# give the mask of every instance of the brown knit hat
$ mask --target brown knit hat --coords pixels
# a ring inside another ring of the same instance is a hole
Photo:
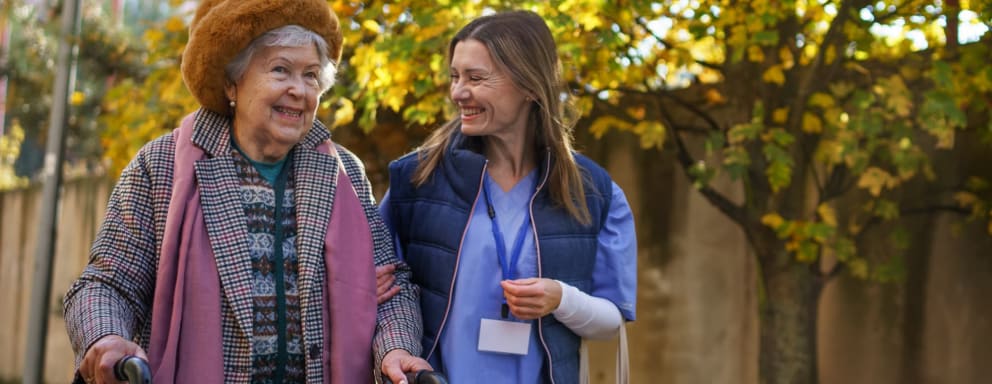
[[[226,83],[225,66],[253,40],[268,31],[287,25],[298,25],[315,32],[324,38],[328,46],[328,54],[333,61],[339,62],[343,39],[337,18],[325,0],[202,0],[190,25],[189,40],[182,57],[181,71],[187,87],[205,109],[226,115],[230,114],[227,97],[224,91]]]

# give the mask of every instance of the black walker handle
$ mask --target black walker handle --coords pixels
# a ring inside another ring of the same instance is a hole
[[[406,379],[409,384],[448,384],[448,381],[442,373],[433,371],[423,370],[416,372],[406,373]]]
[[[147,362],[139,357],[132,355],[127,355],[116,362],[114,366],[114,373],[117,380],[126,381],[130,384],[151,384],[151,371]]]

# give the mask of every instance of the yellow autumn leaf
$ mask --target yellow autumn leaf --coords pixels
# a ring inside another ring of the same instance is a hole
[[[447,31],[447,25],[443,24],[436,24],[423,27],[415,34],[415,40],[418,42],[423,42],[431,39],[438,36]]]
[[[764,61],[765,59],[764,53],[760,46],[756,45],[752,45],[748,47],[748,57],[749,61],[759,63]]]
[[[170,17],[165,24],[165,28],[168,32],[172,33],[176,33],[181,32],[186,29],[186,26],[182,19],[178,17]]]
[[[955,131],[952,129],[944,129],[940,130],[930,131],[930,132],[937,140],[936,147],[939,149],[950,149],[954,147],[955,135]]]
[[[574,105],[577,110],[582,116],[586,115],[593,109],[594,103],[592,99],[588,97],[577,98],[574,102]]]
[[[594,13],[588,12],[582,12],[578,17],[578,21],[585,31],[591,31],[603,25],[602,19],[598,15]]]
[[[825,203],[821,203],[817,208],[817,212],[824,223],[830,226],[835,227],[837,226],[836,212],[833,207]]]
[[[359,5],[348,1],[337,0],[332,4],[332,8],[338,17],[349,17],[355,15],[359,9]]]
[[[815,115],[811,113],[807,112],[803,114],[802,130],[807,133],[821,133],[823,129],[823,125],[821,120]]]
[[[762,76],[762,80],[768,83],[776,84],[782,86],[785,82],[785,76],[781,66],[780,65],[776,65],[769,68],[764,72]]]
[[[367,19],[368,20],[364,20],[361,24],[363,28],[367,31],[371,33],[378,34],[380,31],[380,26],[375,20]]]
[[[824,60],[825,64],[832,64],[836,59],[836,49],[834,45],[830,45],[826,47],[826,51],[824,56]]]
[[[785,249],[790,252],[794,252],[798,250],[801,244],[797,239],[793,239],[785,243]]]
[[[795,62],[794,56],[791,50],[784,44],[779,51],[779,57],[781,61],[784,68],[786,69],[790,69],[794,66]]]
[[[339,127],[348,124],[353,121],[355,112],[354,105],[350,99],[343,97],[338,100],[340,105],[334,112],[334,120],[333,127]]]
[[[781,107],[783,108],[778,108],[773,111],[772,116],[772,121],[777,124],[783,124],[786,122],[788,115],[788,107]]]
[[[709,84],[716,83],[722,80],[721,72],[705,68],[701,68],[701,72],[696,75],[699,82],[705,84]],[[655,69],[650,69],[651,73],[655,73]],[[992,86],[988,87],[992,89]]]
[[[646,108],[642,105],[640,106],[626,108],[626,113],[632,118],[636,120],[641,120],[645,118],[646,112]]]
[[[891,174],[877,167],[869,167],[860,177],[857,183],[858,188],[868,189],[872,196],[879,196],[883,188],[892,187],[894,179]]]
[[[666,130],[663,124],[657,121],[641,121],[633,129],[634,132],[640,136],[641,149],[660,148],[664,145]]]
[[[590,126],[589,131],[599,140],[611,127],[622,131],[628,130],[626,131],[632,130],[633,126],[631,123],[624,121],[613,116],[604,116],[596,119]]]
[[[780,215],[776,213],[771,213],[761,216],[761,223],[773,229],[780,227],[784,223],[784,219]]]
[[[82,104],[85,100],[85,95],[83,92],[79,91],[74,91],[71,95],[70,100],[70,104],[74,106],[77,106]]]
[[[978,197],[972,193],[968,192],[958,192],[953,195],[954,200],[958,203],[959,206],[965,207],[969,207],[973,205],[979,201]]]
[[[854,235],[858,235],[863,228],[863,225],[853,218],[852,218],[847,226],[849,234]]]
[[[726,103],[726,98],[715,88],[710,88],[705,91],[704,97],[707,101],[707,105],[720,105]]]
[[[819,107],[823,109],[828,109],[834,106],[835,102],[833,97],[826,93],[821,92],[817,92],[810,96],[808,103],[811,106],[815,106]]]
[[[817,54],[818,53],[817,48],[819,46],[814,43],[809,43],[802,48],[801,53],[799,60],[799,65],[804,66],[809,65]]]
[[[863,278],[861,279],[867,278],[868,274],[868,265],[865,259],[861,258],[856,258],[847,262],[851,274],[856,277]]]
[[[887,107],[896,113],[899,117],[908,117],[912,111],[913,106],[913,102],[910,98],[912,94],[907,87],[901,77],[894,75],[887,78],[880,79],[878,85],[874,88],[874,92],[885,97]]]
[[[736,47],[744,45],[747,41],[748,35],[746,26],[740,24],[736,24],[730,28],[730,33],[727,39],[727,45]]]
[[[399,112],[402,107],[403,107],[407,93],[406,87],[392,87],[386,93],[381,102],[386,106],[387,106],[394,111]]]
[[[160,45],[165,36],[162,30],[151,28],[145,31],[143,38],[147,45],[152,46],[156,46]]]

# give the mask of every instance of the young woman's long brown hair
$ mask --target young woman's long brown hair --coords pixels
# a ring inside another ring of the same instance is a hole
[[[588,225],[591,221],[582,185],[583,177],[573,155],[572,136],[574,121],[566,111],[568,94],[563,85],[556,45],[549,29],[541,17],[530,11],[515,11],[495,14],[478,18],[461,29],[450,42],[448,49],[449,63],[457,43],[470,39],[479,41],[487,47],[494,62],[507,72],[516,86],[533,94],[535,99],[528,121],[535,138],[536,159],[544,159],[543,152],[549,150],[552,160],[548,178],[548,186],[553,201],[563,207],[580,223]],[[453,131],[460,129],[461,119],[458,115],[431,134],[419,149],[420,163],[413,177],[413,183],[418,186],[425,183],[440,162],[450,143]]]

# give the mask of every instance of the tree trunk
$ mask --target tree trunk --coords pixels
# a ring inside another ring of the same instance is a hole
[[[760,327],[761,339],[759,363],[761,382],[767,384],[817,384],[816,323],[817,311],[822,285],[817,277],[811,274],[809,266],[789,260],[784,249],[779,257],[784,259],[778,266],[766,265],[764,274],[766,293],[766,299],[762,306]]]

